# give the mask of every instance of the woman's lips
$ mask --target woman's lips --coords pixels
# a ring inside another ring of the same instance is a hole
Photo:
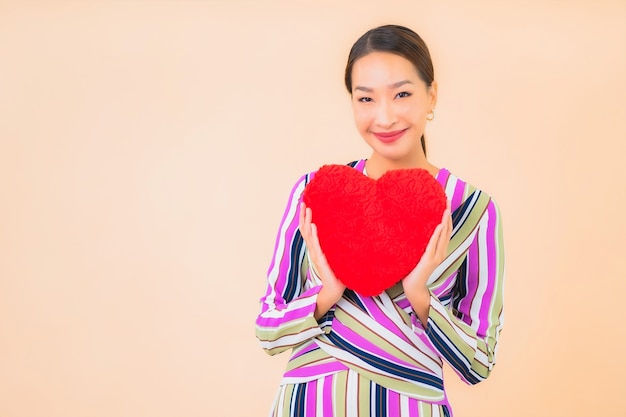
[[[384,143],[391,143],[396,141],[409,129],[402,129],[404,130],[400,130],[389,132],[372,132],[377,139]]]

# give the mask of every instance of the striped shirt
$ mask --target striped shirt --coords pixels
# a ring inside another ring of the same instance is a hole
[[[317,295],[321,288],[321,282],[308,266],[306,249],[298,228],[299,203],[306,184],[314,177],[314,172],[304,175],[294,186],[281,222],[272,260],[268,272],[267,292],[261,299],[261,311],[256,322],[256,334],[263,349],[272,355],[289,349],[293,349],[281,386],[304,384],[346,371],[355,372],[393,395],[434,404],[447,404],[443,381],[442,364],[446,361],[466,383],[475,384],[488,377],[495,363],[498,339],[503,323],[503,303],[504,261],[501,221],[498,208],[494,199],[443,169],[435,176],[451,202],[453,230],[447,256],[428,279],[427,285],[431,295],[428,321],[425,328],[414,313],[400,283],[376,296],[366,297],[348,289],[340,300],[319,321],[314,318]],[[366,160],[359,160],[350,165],[363,172]]]

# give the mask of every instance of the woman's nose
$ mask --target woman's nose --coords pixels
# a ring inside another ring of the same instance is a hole
[[[391,105],[386,103],[380,103],[377,110],[376,119],[376,124],[382,128],[387,129],[394,125],[398,121]]]

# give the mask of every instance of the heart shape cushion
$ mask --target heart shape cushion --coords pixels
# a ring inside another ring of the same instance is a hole
[[[377,180],[371,179],[358,170],[346,165],[325,165],[318,170],[304,190],[303,201],[312,211],[312,222],[317,225],[320,244],[330,266],[339,280],[349,288],[365,296],[377,295],[394,285],[409,274],[419,261],[435,228],[440,222],[446,206],[446,196],[442,187],[428,171],[421,169],[404,169],[388,171]]]

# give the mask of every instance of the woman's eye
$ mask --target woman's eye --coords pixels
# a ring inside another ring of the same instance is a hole
[[[359,100],[357,101],[362,102],[370,102],[373,100],[369,97],[362,97],[357,99]]]
[[[401,98],[408,97],[412,95],[408,92],[401,92],[399,93],[398,93],[396,97]]]

